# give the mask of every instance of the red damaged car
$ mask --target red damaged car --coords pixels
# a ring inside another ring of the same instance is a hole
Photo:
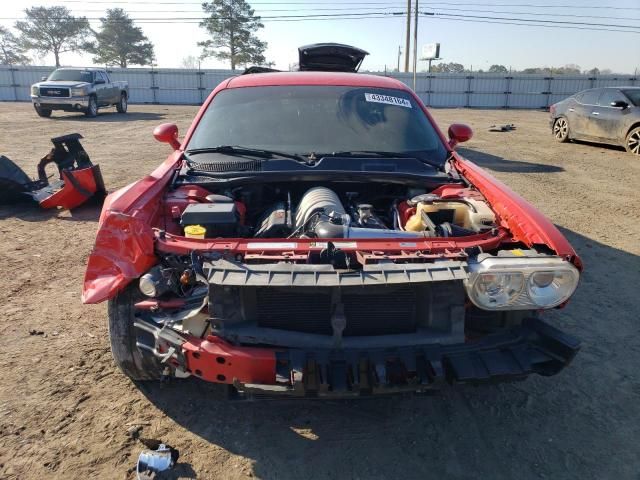
[[[300,72],[250,72],[222,82],[210,95],[181,141],[175,124],[160,125],[153,134],[174,151],[153,173],[107,197],[84,281],[84,303],[108,302],[109,327],[113,355],[120,368],[135,381],[190,376],[225,385],[239,394],[265,393],[304,396],[351,396],[425,390],[444,383],[479,383],[522,379],[530,374],[554,375],[573,360],[580,342],[539,318],[544,310],[564,307],[578,285],[582,263],[569,243],[553,224],[515,193],[453,150],[457,144],[471,138],[471,129],[461,124],[451,125],[445,138],[419,98],[397,79],[354,73],[366,52],[349,47],[324,44],[301,48]]]

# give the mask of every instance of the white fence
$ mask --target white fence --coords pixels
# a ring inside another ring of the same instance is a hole
[[[640,86],[640,80],[632,75],[604,75],[600,76],[578,75],[545,75],[472,73],[454,74],[419,73],[417,77],[416,91],[428,107],[501,108],[535,109],[544,108],[583,89],[607,86]],[[131,103],[176,104],[199,105],[220,82],[241,72],[228,70],[158,69],[138,68],[114,69],[108,70],[113,80],[125,80],[129,83]],[[0,101],[30,101],[29,87],[51,72],[54,67],[0,65]],[[413,75],[405,73],[386,73],[410,86],[413,84]]]

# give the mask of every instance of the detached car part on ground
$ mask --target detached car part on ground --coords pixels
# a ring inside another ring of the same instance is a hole
[[[453,150],[456,144],[472,137],[469,127],[451,124],[447,141],[418,97],[401,82],[385,77],[336,72],[339,62],[330,60],[331,72],[318,71],[324,59],[313,56],[316,68],[306,68],[301,54],[301,72],[275,72],[243,75],[220,83],[204,104],[181,143],[175,124],[163,124],[154,131],[155,137],[175,150],[152,174],[107,197],[84,281],[83,302],[108,302],[112,352],[119,367],[134,380],[192,376],[229,386],[241,394],[262,393],[307,396],[350,396],[426,390],[445,382],[479,383],[522,379],[532,373],[554,375],[573,360],[580,342],[540,319],[541,311],[565,306],[577,286],[582,265],[574,250],[554,225],[518,195]]]
[[[96,117],[99,108],[115,106],[119,113],[126,113],[128,107],[129,95],[128,83],[124,81],[112,81],[105,69],[95,68],[60,68],[51,73],[47,78],[43,77],[42,81],[31,86],[31,99],[37,114],[41,117],[50,117],[54,110],[83,112],[87,117]]]
[[[0,204],[12,204],[32,200],[38,202],[41,207],[73,209],[94,197],[104,197],[106,192],[99,165],[93,165],[88,155],[80,143],[81,135],[75,133],[50,139],[54,146],[48,154],[41,159],[37,166],[38,180],[33,180],[19,167],[5,156],[0,155]],[[45,168],[52,163],[56,165],[59,179],[50,183]]]
[[[640,156],[640,87],[605,87],[582,91],[550,107],[550,125],[555,139],[559,142],[566,142],[572,140],[583,140],[622,146],[630,153],[636,156]]]

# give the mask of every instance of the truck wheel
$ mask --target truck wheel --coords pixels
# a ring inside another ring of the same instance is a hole
[[[39,117],[49,118],[51,115],[53,110],[41,108],[43,107],[34,106],[34,108]]]
[[[126,113],[127,111],[128,103],[127,101],[127,97],[125,93],[122,93],[119,101],[116,105],[117,112],[120,113]]]
[[[136,283],[132,283],[108,302],[109,333],[112,355],[118,367],[133,380],[139,381],[156,380],[161,377],[162,367],[158,360],[149,353],[143,354],[136,345],[138,331],[133,325],[135,320],[134,303],[141,299],[141,295],[138,291]]]
[[[630,153],[635,155],[640,156],[640,126],[631,130],[628,134],[626,138],[625,145],[626,150]]]
[[[91,96],[90,95],[87,109],[85,111],[85,115],[88,117],[96,117],[98,112],[98,109],[97,100],[95,96]]]

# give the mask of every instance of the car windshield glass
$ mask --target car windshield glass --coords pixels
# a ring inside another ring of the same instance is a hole
[[[623,92],[635,106],[640,106],[640,89],[631,89],[627,90],[623,90]]]
[[[441,139],[425,114],[409,93],[401,90],[339,86],[270,86],[222,90],[213,100],[200,121],[188,145],[187,150],[204,149],[224,145],[239,145],[250,148],[276,150],[289,153],[306,155],[312,153],[319,155],[337,152],[374,151],[412,155],[429,163],[442,165],[446,161],[447,151]]]
[[[92,75],[90,71],[80,70],[56,70],[49,75],[48,80],[52,81],[56,80],[61,81],[71,81],[84,82],[91,83],[92,79]]]

